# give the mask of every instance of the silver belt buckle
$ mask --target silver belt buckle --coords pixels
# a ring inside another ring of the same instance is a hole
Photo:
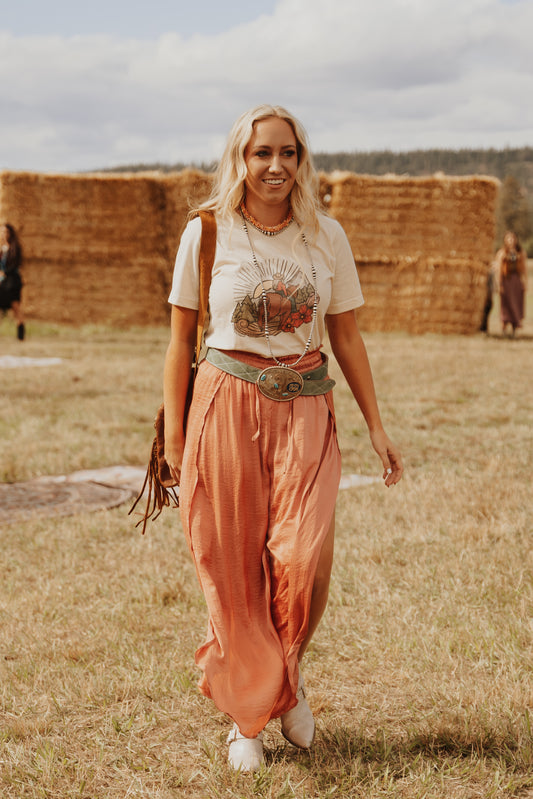
[[[260,392],[267,398],[278,401],[289,401],[301,395],[304,385],[302,374],[289,367],[272,366],[263,370],[258,377],[256,383]]]

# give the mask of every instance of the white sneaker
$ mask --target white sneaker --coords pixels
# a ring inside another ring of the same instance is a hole
[[[296,695],[298,702],[296,706],[281,716],[281,729],[284,736],[287,740],[295,746],[301,748],[308,748],[312,745],[315,734],[315,724],[313,716],[305,697],[305,691],[303,677],[300,671],[299,676],[298,688]]]
[[[237,724],[234,725],[228,736],[227,741],[229,745],[228,762],[234,769],[243,772],[257,771],[263,762],[263,732],[259,733],[256,738],[248,738],[241,734]]]

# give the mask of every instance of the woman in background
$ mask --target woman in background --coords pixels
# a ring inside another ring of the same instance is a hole
[[[509,231],[505,234],[503,246],[497,253],[496,258],[500,300],[502,331],[505,335],[507,325],[511,325],[513,337],[522,324],[524,318],[525,296],[527,285],[527,269],[526,256],[514,232]]]
[[[400,452],[388,437],[381,422],[367,354],[356,321],[355,308],[364,303],[351,249],[341,225],[321,211],[306,134],[297,119],[279,106],[261,106],[244,114],[234,125],[221,160],[210,199],[200,207],[216,215],[217,243],[209,298],[210,320],[205,339],[209,351],[199,367],[185,437],[183,420],[188,378],[196,334],[201,219],[191,218],[181,239],[169,301],[172,305],[171,334],[164,371],[165,458],[175,479],[180,477],[180,514],[209,612],[208,637],[195,656],[202,673],[199,689],[235,722],[228,736],[230,766],[245,771],[256,770],[263,760],[263,729],[271,719],[280,718],[282,734],[296,747],[310,747],[316,728],[306,697],[300,664],[326,606],[333,555],[335,505],[341,470],[327,357],[320,351],[328,330],[330,345],[368,425],[371,442],[382,463],[385,486],[398,483],[403,470]]]
[[[20,273],[20,269],[22,261],[22,252],[16,231],[11,224],[7,223],[0,226],[0,307],[1,311],[13,310],[17,327],[17,338],[22,341],[25,336],[25,326],[21,303],[21,295],[23,283]]]

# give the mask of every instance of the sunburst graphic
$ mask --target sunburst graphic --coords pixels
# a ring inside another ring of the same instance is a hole
[[[282,332],[293,332],[302,325],[311,322],[313,305],[315,300],[315,290],[299,265],[284,258],[272,258],[257,263],[249,262],[242,265],[239,278],[235,288],[235,308],[231,319],[235,330],[239,335],[258,337],[265,335],[265,304],[267,316],[269,334],[274,336]]]

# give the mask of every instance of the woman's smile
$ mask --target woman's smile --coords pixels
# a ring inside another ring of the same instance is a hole
[[[274,225],[282,221],[287,215],[290,203],[290,194],[294,185],[298,168],[298,155],[296,139],[292,128],[285,120],[275,117],[270,117],[256,122],[252,137],[245,151],[245,162],[248,170],[245,181],[246,189],[246,206],[249,212],[264,224]]]

